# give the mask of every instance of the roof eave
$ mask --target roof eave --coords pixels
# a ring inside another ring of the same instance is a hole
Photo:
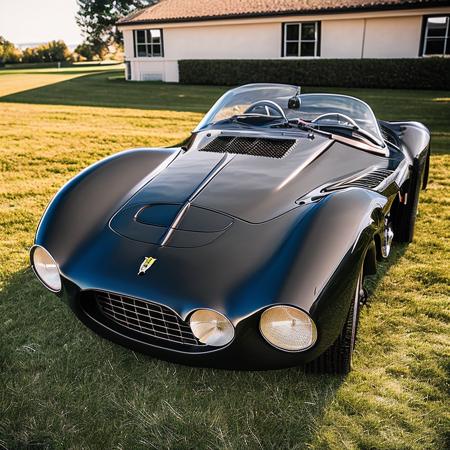
[[[187,23],[209,21],[243,19],[265,17],[293,16],[297,15],[308,16],[322,14],[338,14],[363,12],[380,11],[404,10],[413,7],[420,9],[427,9],[440,6],[443,6],[442,1],[431,1],[425,4],[422,2],[412,2],[401,5],[372,5],[361,7],[343,7],[312,10],[295,10],[285,11],[238,14],[233,14],[208,16],[181,18],[155,19],[138,20],[126,21],[125,18],[119,20],[115,25],[119,26],[154,24],[173,23]]]

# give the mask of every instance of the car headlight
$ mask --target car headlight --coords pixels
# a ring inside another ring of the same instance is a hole
[[[46,249],[40,246],[34,246],[31,251],[31,264],[37,276],[44,285],[50,290],[54,292],[60,292],[62,285],[58,266],[53,258]]]
[[[315,325],[309,315],[297,308],[289,306],[279,305],[266,309],[262,314],[260,320],[260,331],[264,338],[272,345],[282,350],[289,351],[299,351],[304,350],[312,346],[315,342],[317,338],[317,333]]]
[[[200,342],[212,346],[223,346],[231,342],[234,336],[234,326],[224,315],[212,310],[201,309],[194,312],[190,318],[190,326],[193,333]]]

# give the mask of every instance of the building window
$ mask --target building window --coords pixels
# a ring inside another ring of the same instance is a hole
[[[149,29],[147,30],[134,30],[134,39],[135,57],[163,57],[163,48],[162,29]]]
[[[422,54],[426,56],[441,56],[450,55],[450,38],[449,33],[450,23],[450,16],[436,16],[434,17],[428,17],[424,18],[425,22],[424,30]]]
[[[320,34],[320,22],[303,22],[301,23],[288,23],[284,24],[283,33],[284,38],[283,41],[283,56],[288,57],[313,57],[320,56],[319,36]]]

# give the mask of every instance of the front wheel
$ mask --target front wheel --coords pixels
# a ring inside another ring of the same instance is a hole
[[[345,323],[341,332],[334,344],[315,360],[308,364],[307,370],[314,373],[324,373],[345,375],[349,373],[352,367],[352,361],[358,327],[361,303],[364,298],[363,275],[363,269],[361,269],[357,281],[355,291]]]

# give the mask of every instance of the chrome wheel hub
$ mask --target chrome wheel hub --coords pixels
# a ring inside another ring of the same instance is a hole
[[[394,235],[389,218],[385,218],[385,225],[382,237],[381,253],[382,253],[383,258],[387,258],[390,254],[391,246]]]

